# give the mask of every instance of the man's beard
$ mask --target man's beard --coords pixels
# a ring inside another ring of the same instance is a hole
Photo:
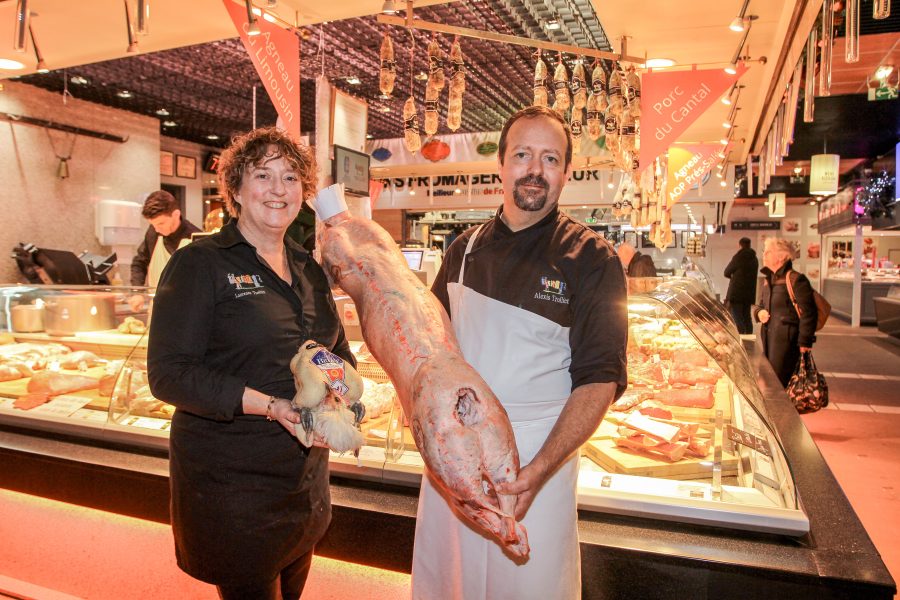
[[[515,204],[519,209],[532,212],[539,211],[543,209],[548,199],[549,183],[542,177],[538,175],[530,175],[516,180],[513,189],[513,196]],[[520,189],[526,185],[535,185],[542,186],[543,190],[537,191]]]

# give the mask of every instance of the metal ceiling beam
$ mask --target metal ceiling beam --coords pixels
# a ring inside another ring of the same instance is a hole
[[[638,64],[643,63],[644,59],[640,57],[636,57],[600,50],[567,45],[473,29],[451,26],[419,20],[412,20],[410,13],[406,18],[383,15],[377,15],[377,21],[381,23],[414,29],[419,29],[509,44],[531,47],[539,49],[616,61],[630,62]]]

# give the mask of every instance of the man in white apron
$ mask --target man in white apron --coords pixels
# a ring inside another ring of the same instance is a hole
[[[503,205],[493,220],[460,236],[449,249],[432,289],[449,313],[464,355],[492,388],[509,414],[522,464],[518,480],[499,491],[518,495],[516,516],[527,528],[531,554],[525,563],[514,561],[494,542],[460,519],[426,476],[420,493],[412,577],[413,600],[448,599],[579,599],[581,590],[576,497],[578,449],[598,427],[609,404],[624,390],[627,329],[626,287],[623,266],[610,245],[599,235],[558,212],[558,199],[571,171],[572,140],[565,121],[549,108],[529,107],[512,116],[502,130],[499,146],[499,168],[504,190]]]
[[[145,201],[142,210],[142,216],[150,222],[144,239],[138,248],[131,264],[131,285],[138,286],[156,287],[162,272],[172,254],[178,249],[188,244],[191,240],[191,235],[201,230],[182,217],[178,202],[170,193],[160,190],[150,194]],[[136,295],[128,300],[134,310],[139,310],[143,303],[143,296]]]

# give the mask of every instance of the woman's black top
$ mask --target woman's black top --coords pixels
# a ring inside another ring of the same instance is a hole
[[[244,387],[291,399],[297,390],[288,364],[302,342],[313,338],[355,366],[323,269],[303,249],[287,237],[285,243],[293,284],[286,283],[263,262],[232,221],[217,234],[198,240],[175,253],[163,272],[152,309],[148,351],[148,376],[153,395],[176,406],[170,437],[170,477],[172,492],[172,518],[178,565],[190,575],[215,584],[239,584],[274,578],[278,571],[311,549],[322,536],[331,519],[326,449],[306,449],[283,426],[258,415],[244,415],[241,410]]]

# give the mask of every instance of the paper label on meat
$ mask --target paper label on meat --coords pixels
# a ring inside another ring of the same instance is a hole
[[[325,377],[327,383],[332,390],[337,394],[341,396],[346,395],[349,390],[349,386],[345,382],[345,372],[343,359],[326,350],[323,349],[315,353],[310,360],[312,364],[319,368]]]

